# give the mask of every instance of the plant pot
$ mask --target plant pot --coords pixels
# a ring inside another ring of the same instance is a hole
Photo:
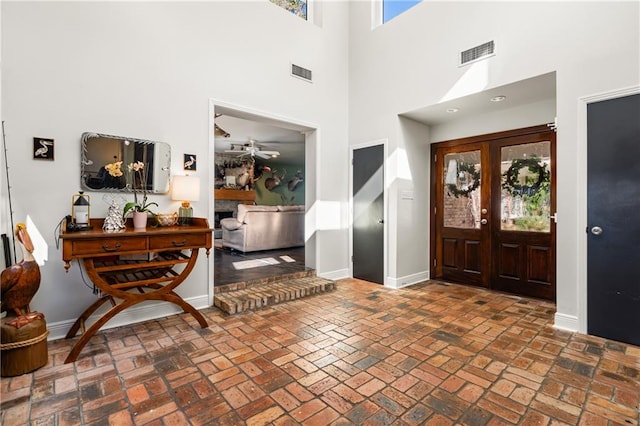
[[[146,229],[147,222],[148,218],[148,216],[147,212],[139,212],[135,211],[137,212],[133,212],[133,221],[134,229],[138,230],[142,230]]]

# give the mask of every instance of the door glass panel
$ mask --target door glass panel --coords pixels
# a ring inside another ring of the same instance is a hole
[[[511,231],[544,232],[550,232],[550,204],[551,172],[550,141],[508,146],[501,148],[501,229]]]
[[[466,152],[445,154],[444,159],[444,172],[443,176],[444,200],[443,225],[446,227],[472,229],[480,229],[480,209],[481,177],[480,150]]]

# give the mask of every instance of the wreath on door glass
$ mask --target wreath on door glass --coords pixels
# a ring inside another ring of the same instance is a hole
[[[461,188],[458,188],[457,184],[447,184],[447,189],[449,194],[454,196],[458,198],[462,196],[469,197],[469,194],[478,188],[480,184],[480,172],[475,169],[475,164],[464,162],[460,162],[458,166],[458,175],[465,173],[469,174],[470,178],[472,179],[472,183]]]
[[[508,192],[512,196],[521,196],[525,195],[530,196],[536,194],[541,187],[549,182],[550,178],[550,174],[546,164],[540,161],[535,156],[527,159],[514,159],[510,167],[502,175],[503,179],[502,188]],[[526,167],[533,175],[537,175],[537,179],[532,179],[531,182],[525,182],[525,184],[519,184],[519,178],[520,170]]]

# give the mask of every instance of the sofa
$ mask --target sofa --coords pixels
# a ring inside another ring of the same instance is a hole
[[[304,223],[305,213],[304,206],[260,206],[239,204],[236,218],[223,218],[220,222],[222,230],[222,246],[246,252],[304,246]]]

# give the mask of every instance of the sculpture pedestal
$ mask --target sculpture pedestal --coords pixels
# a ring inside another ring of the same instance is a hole
[[[0,361],[1,367],[0,375],[4,377],[7,376],[16,376],[31,372],[47,364],[48,360],[47,340],[48,332],[45,319],[37,319],[22,327],[16,328],[7,324],[16,317],[10,316],[1,319],[1,352]]]

